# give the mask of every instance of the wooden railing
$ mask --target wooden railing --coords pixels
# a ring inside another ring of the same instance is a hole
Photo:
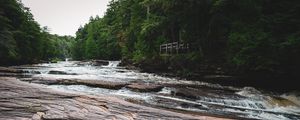
[[[185,53],[189,51],[189,44],[176,42],[172,42],[174,43],[168,43],[160,45],[160,54],[174,54]]]

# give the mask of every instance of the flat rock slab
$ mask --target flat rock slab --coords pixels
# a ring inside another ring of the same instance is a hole
[[[201,89],[190,87],[179,87],[178,89],[177,87],[175,91],[172,91],[172,94],[176,96],[187,98],[194,99],[198,99],[203,96],[214,98],[225,99],[223,96],[227,95],[228,98],[228,96],[237,97],[235,98],[239,97],[241,97],[235,94],[231,94],[231,92],[223,91],[221,91],[217,89],[211,89],[201,88]]]
[[[65,75],[78,75],[75,73],[69,73],[62,71],[51,70],[51,72],[50,70],[48,74],[52,74]]]
[[[93,87],[97,87],[111,89],[120,89],[126,86],[129,83],[123,82],[113,82],[109,81],[93,80],[76,80],[77,83],[83,85],[85,85]]]
[[[92,65],[97,66],[109,65],[109,61],[103,60],[95,60],[91,61],[92,63]]]
[[[122,82],[114,81],[116,82],[111,81],[97,80],[90,80],[72,79],[64,79],[50,78],[46,78],[40,77],[42,78],[36,77],[38,78],[33,78],[31,81],[34,83],[44,84],[53,85],[84,85],[92,87],[97,87],[111,89],[120,89],[128,84],[127,82]]]
[[[77,61],[75,64],[80,66],[87,65],[99,66],[108,65],[109,63],[109,61],[103,60],[94,60],[90,61]]]
[[[5,67],[0,67],[0,72],[5,73],[23,73],[23,71],[21,70],[11,68]]]
[[[18,76],[22,76],[22,74],[16,73],[12,73],[0,72],[0,76],[7,77],[13,77]]]
[[[154,84],[140,83],[133,83],[131,84],[126,86],[126,88],[128,88],[134,91],[143,92],[158,92],[162,90],[163,86]]]
[[[109,119],[132,120],[159,119],[170,119],[174,120],[189,119],[206,119],[204,120],[213,119],[224,119],[215,117],[196,115],[186,114],[168,111],[160,109],[152,108],[133,104],[117,98],[109,96],[96,96],[86,95],[83,93],[68,93],[61,91],[57,91],[53,89],[47,88],[45,86],[36,84],[32,84],[20,81],[15,78],[0,77],[0,120],[10,120],[14,119],[27,120],[68,120],[72,119],[81,120],[98,120],[102,119],[105,120]]]

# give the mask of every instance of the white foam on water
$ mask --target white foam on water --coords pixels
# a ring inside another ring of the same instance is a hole
[[[257,114],[257,117],[256,117],[252,115],[254,119],[255,118],[256,118],[268,120],[291,120],[291,119],[282,115],[275,114],[265,113],[267,112],[263,112],[259,114]]]
[[[150,94],[146,93],[139,93],[135,92],[125,89],[121,89],[119,90],[110,94],[120,96],[131,98],[143,100],[147,101],[148,100],[152,98]]]
[[[184,108],[180,106],[178,106],[174,108],[176,108],[176,109],[188,111],[201,112],[208,112],[205,110],[203,110],[195,108]]]
[[[300,116],[300,108],[298,104],[299,104],[299,97],[298,97],[294,94],[284,94],[280,96],[271,96],[267,94],[263,94],[259,91],[253,88],[247,87],[244,88],[244,89],[236,93],[237,94],[246,97],[246,99],[254,102],[255,103],[260,102],[262,106],[266,108],[262,109],[253,109],[255,110],[259,110],[263,112],[258,114],[255,113],[249,114],[248,118],[252,116],[253,118],[257,117],[261,119],[280,120],[287,120],[291,119],[281,114],[285,114],[288,115],[297,116],[299,120]],[[286,105],[278,105],[279,103],[278,104],[274,103],[274,99],[276,103],[276,99],[281,99],[290,103]],[[276,97],[278,98],[273,98]],[[296,104],[291,104],[294,103]]]
[[[99,88],[94,88],[83,85],[67,85],[69,86],[63,85],[50,85],[52,86],[48,86],[48,88],[56,89],[64,91],[72,92],[76,92],[87,93],[92,95],[103,94],[111,94],[109,93],[114,92],[116,91],[107,89]]]
[[[102,66],[104,67],[115,68],[122,62],[120,61],[109,61],[109,64],[106,66]]]
[[[205,108],[208,108],[208,106],[200,103],[201,102],[194,101],[183,99],[172,97],[168,96],[164,96],[156,95],[156,97],[161,98],[167,99],[171,100],[176,101],[187,103],[193,104],[200,105]]]
[[[164,87],[161,91],[158,92],[158,94],[162,94],[171,95],[171,92],[172,94],[173,89],[168,87]]]

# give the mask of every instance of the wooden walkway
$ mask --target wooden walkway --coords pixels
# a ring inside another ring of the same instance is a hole
[[[171,42],[173,43],[168,43],[160,45],[160,54],[178,54],[185,53],[189,52],[189,44],[187,43]]]

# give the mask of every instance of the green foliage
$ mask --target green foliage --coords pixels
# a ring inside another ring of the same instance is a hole
[[[63,57],[62,52],[70,46],[63,42],[63,40],[58,40],[59,36],[51,35],[48,33],[46,29],[41,29],[39,24],[35,20],[34,22],[33,16],[30,12],[29,8],[24,7],[22,3],[18,0],[1,0],[0,3],[0,64],[10,65],[13,64],[19,64],[37,62],[40,60],[46,60],[50,58],[59,57]]]
[[[145,60],[146,58],[145,59],[147,48],[147,44],[146,46],[145,41],[141,40],[139,40],[139,42],[138,40],[136,44],[135,42],[135,46],[134,46],[136,50],[134,51],[133,56],[133,60],[137,62],[140,62]]]
[[[97,55],[97,45],[94,39],[93,26],[89,27],[88,26],[88,31],[86,43],[85,46],[86,44],[85,55],[86,55],[85,57],[89,59],[91,59],[95,56]]]
[[[293,20],[299,20],[299,17],[295,14],[299,7],[299,6],[295,5],[300,3],[296,1],[285,2],[287,1],[264,1],[263,5],[261,1],[248,1],[251,6],[239,3],[241,2],[237,2],[233,5],[240,7],[241,11],[236,12],[232,12],[230,18],[232,22],[232,26],[231,31],[228,36],[229,59],[239,68],[249,71],[262,72],[270,74],[278,74],[287,73],[292,71],[296,71],[295,66],[299,67],[299,63],[293,60],[295,59],[299,59],[296,54],[300,54],[299,49],[295,47],[289,48],[292,46],[297,46],[299,41],[299,37],[293,36],[299,33],[299,28],[295,27],[300,25],[299,22]],[[292,40],[293,45],[289,44]],[[274,8],[277,10],[270,10]],[[252,13],[250,14],[246,14],[244,13]],[[291,56],[292,53],[294,57]],[[293,65],[289,64],[292,63]]]
[[[230,65],[237,68],[237,70],[245,72],[261,72],[273,74],[282,73],[293,73],[299,65],[299,40],[300,18],[298,14],[300,9],[300,2],[296,0],[287,1],[277,0],[273,1],[267,0],[172,0],[112,0],[106,13],[103,18],[91,18],[90,22],[78,30],[74,50],[74,57],[78,59],[120,59],[122,54],[122,59],[129,59],[132,61],[140,63],[154,63],[149,61],[159,57],[159,46],[164,43],[180,41],[190,43],[190,53],[183,55],[184,59],[179,57],[174,57],[174,61],[183,61],[187,63],[193,63],[193,66],[198,66],[204,61],[214,64],[223,64]],[[185,66],[185,70],[190,68]]]
[[[120,59],[120,56],[121,52],[120,47],[118,43],[118,39],[114,36],[113,36],[115,32],[113,26],[109,26],[108,24],[109,20],[107,19],[103,19],[97,18],[99,17],[93,18],[91,17],[90,23],[87,24],[83,27],[79,28],[76,35],[76,40],[75,44],[73,48],[73,58],[76,59]]]
[[[44,60],[51,59],[49,60],[57,58],[60,59],[71,58],[72,56],[72,52],[71,48],[73,47],[74,42],[74,38],[70,36],[63,36],[53,35],[46,33],[45,33],[47,38],[43,38],[48,41],[46,42],[44,47],[45,51],[43,58]]]

